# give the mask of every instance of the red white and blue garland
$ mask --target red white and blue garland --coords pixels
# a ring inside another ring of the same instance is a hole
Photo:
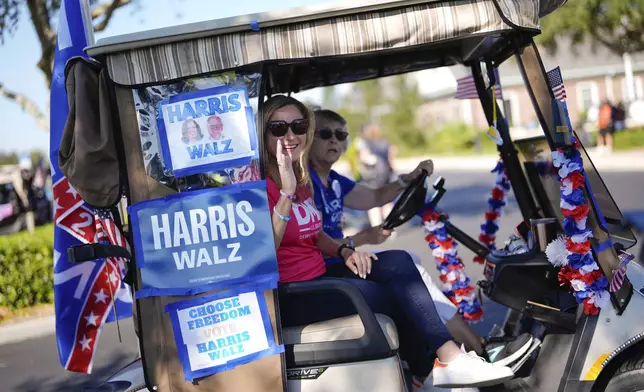
[[[488,209],[485,214],[485,223],[481,226],[481,232],[479,235],[479,241],[491,251],[496,250],[496,234],[499,229],[498,220],[502,214],[503,208],[507,203],[507,195],[510,189],[510,182],[507,175],[503,161],[500,159],[495,167],[491,172],[496,174],[495,183],[488,201]],[[472,260],[476,263],[485,264],[485,259],[476,254]]]
[[[422,220],[427,234],[426,238],[435,260],[437,269],[440,273],[440,279],[442,283],[442,291],[457,307],[464,319],[474,322],[479,320],[483,314],[483,310],[477,298],[475,289],[466,273],[462,261],[458,255],[458,244],[447,231],[446,224],[449,218],[446,214],[429,209],[423,214]]]
[[[561,211],[564,217],[564,235],[550,243],[546,251],[549,260],[553,265],[562,267],[558,275],[560,283],[572,289],[578,303],[583,304],[585,314],[594,315],[599,314],[599,309],[610,305],[610,298],[607,289],[609,284],[608,280],[599,267],[594,258],[591,247],[592,230],[586,226],[590,205],[584,193],[585,179],[582,156],[579,151],[580,145],[579,141],[573,136],[571,148],[559,149],[552,152],[553,164],[558,170],[558,174],[561,180]]]

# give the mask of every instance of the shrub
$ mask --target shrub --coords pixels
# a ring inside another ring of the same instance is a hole
[[[32,233],[24,232],[0,237],[0,307],[7,307],[11,309],[25,308],[44,303],[53,303],[53,225],[39,227]]]

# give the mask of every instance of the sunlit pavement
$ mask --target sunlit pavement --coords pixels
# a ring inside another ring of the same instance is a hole
[[[0,391],[38,392],[81,391],[83,387],[97,384],[137,357],[137,343],[131,321],[121,323],[123,343],[119,343],[115,324],[110,324],[102,332],[92,375],[81,375],[64,371],[58,361],[55,338],[51,335],[18,343],[0,346]],[[457,172],[440,171],[445,180],[448,192],[439,206],[450,214],[452,222],[469,234],[476,237],[486,209],[486,202],[494,180],[493,176],[483,171],[459,171]],[[644,172],[633,172],[605,171],[603,177],[613,196],[623,212],[644,210]],[[397,237],[376,249],[407,249],[420,255],[427,270],[436,277],[433,259],[425,242],[422,228],[409,225],[400,229]],[[510,203],[501,219],[498,246],[513,232],[513,228],[520,220],[520,214],[510,193]],[[486,315],[484,321],[474,327],[482,333],[487,333],[493,323],[502,321],[504,310],[485,301]],[[472,253],[461,246],[460,254],[473,281],[480,279],[482,267],[471,263]],[[639,251],[639,243],[634,252]]]

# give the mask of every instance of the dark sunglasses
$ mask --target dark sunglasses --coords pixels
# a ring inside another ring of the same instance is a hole
[[[335,138],[339,141],[343,141],[347,139],[348,135],[349,134],[341,129],[337,129],[333,131],[332,130],[327,128],[323,128],[318,131],[318,135],[320,139],[327,140],[331,139],[332,136],[335,135]]]
[[[267,129],[273,136],[277,137],[281,137],[285,136],[288,132],[289,127],[295,135],[302,135],[306,134],[310,123],[308,119],[296,119],[289,123],[283,120],[269,121],[267,124]]]

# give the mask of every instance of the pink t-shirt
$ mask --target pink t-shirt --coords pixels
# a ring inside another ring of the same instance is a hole
[[[296,191],[298,198],[297,202],[293,202],[290,215],[291,219],[288,223],[281,243],[277,251],[278,269],[281,282],[294,282],[311,280],[322,275],[326,272],[326,266],[321,252],[316,244],[322,228],[322,216],[315,206],[310,189],[306,188],[300,188]],[[271,179],[267,177],[267,188],[270,211],[273,215],[273,209],[281,196],[279,188]]]

